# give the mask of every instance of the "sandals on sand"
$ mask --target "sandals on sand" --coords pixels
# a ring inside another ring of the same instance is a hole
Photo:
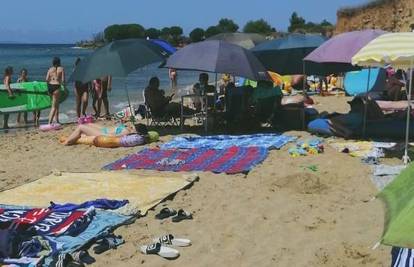
[[[177,215],[173,217],[172,218],[172,222],[179,222],[186,219],[190,220],[193,219],[192,214],[182,209],[180,209],[177,213]]]
[[[162,220],[175,215],[177,214],[177,211],[173,210],[175,209],[170,208],[166,208],[168,207],[161,209],[159,213],[155,215],[155,218],[161,220]]]
[[[158,255],[164,258],[169,259],[174,259],[179,257],[179,251],[175,249],[165,246],[164,247],[161,243],[157,242],[149,245],[145,245],[140,247],[140,251],[144,254],[149,255]]]
[[[161,237],[157,238],[153,240],[154,242],[159,243],[163,245],[169,246],[186,247],[191,245],[191,241],[187,239],[179,238],[175,238],[172,234],[168,234]]]
[[[179,222],[186,219],[193,219],[192,214],[182,209],[178,210],[178,212],[175,210],[171,208],[165,207],[167,208],[164,208],[157,214],[155,216],[156,219],[162,220],[172,216],[175,216],[171,218],[173,222]]]
[[[97,242],[99,244],[93,248],[95,254],[100,254],[110,249],[116,249],[119,245],[124,244],[125,241],[123,240],[121,236],[118,236],[113,235],[106,237],[101,240]]]

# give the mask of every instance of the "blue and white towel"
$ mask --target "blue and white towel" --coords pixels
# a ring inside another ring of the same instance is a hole
[[[391,267],[410,267],[414,266],[414,251],[413,249],[405,248],[393,247],[391,251],[392,256],[392,260]]]
[[[162,150],[163,149],[190,149],[197,148],[220,149],[227,149],[234,146],[241,147],[263,147],[269,149],[279,149],[288,143],[296,140],[298,137],[279,134],[253,134],[251,135],[215,135],[217,136],[177,137],[171,141],[160,146]]]

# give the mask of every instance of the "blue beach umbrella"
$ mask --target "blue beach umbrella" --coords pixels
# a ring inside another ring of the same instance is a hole
[[[254,56],[252,52],[237,45],[223,41],[215,40],[205,41],[189,45],[179,50],[167,59],[165,67],[183,70],[189,70],[202,71],[214,73],[224,73],[246,78],[257,81],[268,78],[266,70],[259,60]]]
[[[258,45],[251,50],[268,70],[284,75],[303,74],[303,59],[316,48],[326,41],[326,38],[320,35],[291,34],[283,38],[280,38],[265,42]]]
[[[118,77],[125,77],[130,73],[138,69],[157,62],[163,62],[171,53],[167,51],[161,46],[149,41],[142,39],[126,39],[112,42],[99,49],[81,61],[72,74],[69,80],[72,81],[79,81],[85,83],[104,76],[110,75]]]
[[[164,40],[160,39],[151,39],[148,41],[150,41],[158,45],[166,51],[171,54],[175,53],[178,50],[168,42]]]

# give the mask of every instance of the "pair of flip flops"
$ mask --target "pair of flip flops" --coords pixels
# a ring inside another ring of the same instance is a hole
[[[175,210],[171,208],[165,207],[167,208],[163,208],[159,213],[155,215],[155,218],[161,220],[171,217],[173,222],[179,222],[186,219],[190,220],[193,219],[192,214],[182,209],[179,209],[178,212]]]
[[[100,254],[110,249],[115,249],[120,245],[124,244],[124,242],[125,242],[121,236],[117,236],[112,234],[108,236],[101,239],[96,242],[97,244],[93,249],[95,254]]]
[[[178,258],[180,254],[179,251],[170,246],[181,247],[187,247],[191,245],[191,241],[187,239],[181,238],[175,238],[173,235],[169,234],[163,236],[159,238],[154,239],[152,244],[148,245],[140,246],[140,250],[143,254],[150,255],[158,255],[164,258],[169,259],[173,259]]]

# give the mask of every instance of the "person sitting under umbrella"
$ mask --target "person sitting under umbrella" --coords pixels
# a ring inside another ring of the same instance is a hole
[[[181,105],[175,102],[171,102],[173,98],[174,94],[169,96],[165,96],[165,91],[159,89],[160,82],[158,77],[152,77],[150,80],[148,85],[144,92],[145,98],[146,103],[149,107],[153,116],[162,118],[163,117],[181,118]],[[184,107],[184,114],[191,114],[195,112],[188,107]]]
[[[194,101],[194,106],[197,111],[201,111],[203,107],[201,99],[201,95],[202,96],[208,93],[214,93],[215,89],[214,85],[209,85],[209,75],[206,73],[201,73],[199,76],[199,82],[195,84],[194,83],[193,90],[194,94],[198,96],[194,98],[193,103]],[[212,100],[210,95],[208,100],[209,104],[209,107],[214,104],[214,96]]]
[[[254,116],[261,122],[266,122],[274,116],[276,112],[280,109],[282,97],[283,95],[280,87],[274,87],[272,81],[262,80],[257,82],[257,86],[253,91],[251,101],[254,108]]]

